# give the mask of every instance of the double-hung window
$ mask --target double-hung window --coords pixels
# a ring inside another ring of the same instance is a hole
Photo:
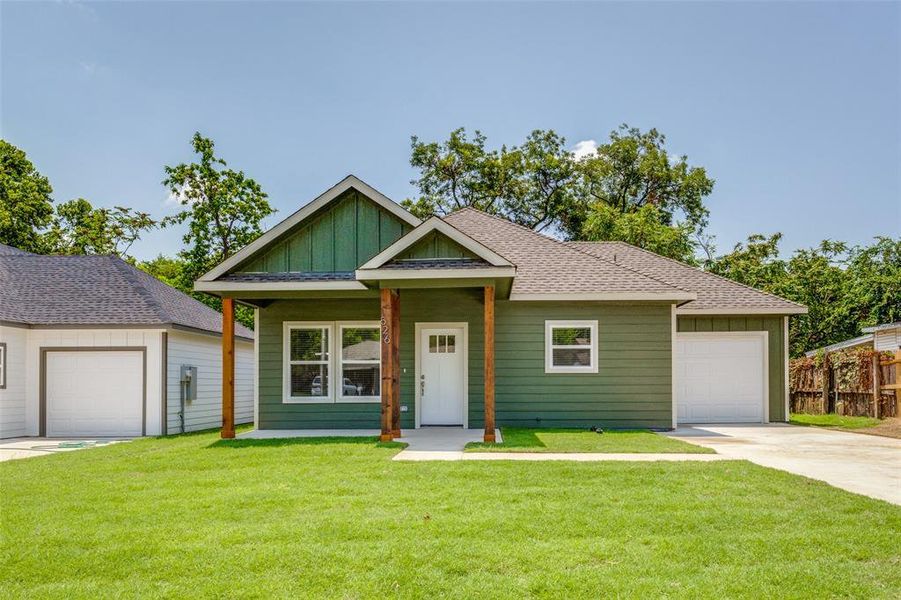
[[[381,352],[380,328],[378,322],[284,322],[284,387],[283,402],[289,403],[380,402]]]
[[[545,322],[545,373],[598,373],[598,343],[597,338],[598,324],[597,320],[580,320],[564,321],[550,320]]]
[[[332,398],[331,359],[330,345],[333,337],[333,327],[331,323],[285,323],[285,402],[318,402],[327,401]]]
[[[337,400],[344,402],[357,402],[380,401],[380,385],[381,373],[380,369],[381,355],[380,327],[378,322],[369,322],[365,323],[339,323],[341,343],[340,370],[341,385],[337,390]]]

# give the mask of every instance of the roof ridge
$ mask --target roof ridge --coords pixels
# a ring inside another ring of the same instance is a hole
[[[147,280],[140,276],[144,275],[151,278],[155,281],[160,281],[148,274],[138,269],[124,260],[120,257],[115,255],[103,255],[107,258],[110,259],[119,272],[131,283],[140,295],[163,323],[174,323],[175,321],[163,307],[159,300],[146,285]]]
[[[521,229],[530,234],[555,243],[570,250],[591,258],[632,272],[681,291],[690,292],[693,291],[679,286],[631,267],[599,257],[574,247],[567,242],[553,238],[497,215],[493,215],[484,211],[468,206],[460,209],[450,214],[467,210],[473,211],[514,226]]]
[[[595,244],[610,243],[614,243],[627,246],[638,250],[642,252],[674,263],[686,268],[692,269],[700,273],[711,276],[730,283],[779,300],[793,304],[800,307],[804,307],[804,305],[799,303],[766,291],[762,290],[705,270],[699,267],[696,267],[675,259],[658,254],[648,250],[620,240],[612,240],[608,241],[576,241],[575,243]]]

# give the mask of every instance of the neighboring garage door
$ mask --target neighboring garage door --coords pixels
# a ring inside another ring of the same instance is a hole
[[[86,349],[79,351],[46,351],[44,379],[44,393],[47,436],[55,437],[76,436],[143,436],[144,352],[128,350],[95,351]]]
[[[759,423],[765,420],[766,384],[766,336],[764,332],[677,333],[676,381],[677,420],[679,424],[688,423]]]

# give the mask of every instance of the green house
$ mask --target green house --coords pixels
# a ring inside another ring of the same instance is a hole
[[[197,281],[195,288],[231,301],[254,308],[256,337],[255,425],[260,430],[337,429],[379,429],[387,440],[403,429],[431,426],[483,427],[491,440],[496,426],[587,427],[671,429],[682,423],[767,422],[787,420],[788,315],[807,312],[802,306],[620,242],[562,242],[472,208],[422,221],[356,177],[348,176]]]

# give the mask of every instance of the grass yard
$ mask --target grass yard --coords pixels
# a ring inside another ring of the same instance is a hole
[[[594,453],[715,453],[712,449],[706,448],[644,430],[622,431],[606,431],[602,434],[586,430],[568,429],[543,429],[504,427],[502,431],[502,443],[495,444],[471,443],[466,446],[466,451],[515,452],[544,452],[567,453],[575,452]]]
[[[703,463],[434,462],[406,463],[389,461],[399,448],[365,439],[219,441],[213,433],[160,438],[0,464],[0,596],[28,598],[163,597],[338,597],[588,598],[607,597],[823,597],[898,598],[901,585],[901,507],[847,493],[822,483],[738,461]]]
[[[875,418],[867,417],[844,416],[835,414],[822,414],[816,415],[808,414],[792,413],[790,419],[790,423],[794,425],[828,427],[846,429],[855,429],[870,428],[880,424],[880,420]]]

